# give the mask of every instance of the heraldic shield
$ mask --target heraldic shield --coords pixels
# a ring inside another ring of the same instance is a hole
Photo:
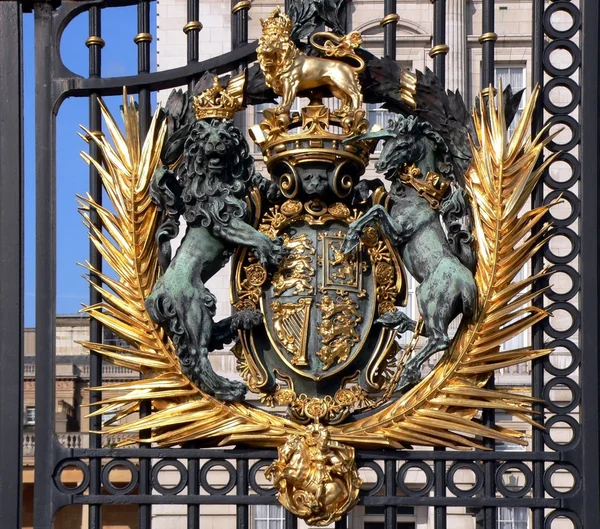
[[[360,245],[347,254],[342,248],[349,225],[360,217],[362,211],[339,201],[326,202],[317,198],[306,197],[305,201],[293,199],[269,207],[259,220],[259,230],[272,238],[280,236],[287,254],[272,275],[245,249],[234,260],[234,277],[232,283],[234,306],[239,310],[260,309],[265,325],[242,331],[237,354],[249,387],[264,394],[266,403],[289,405],[293,415],[305,419],[314,415],[327,422],[338,422],[353,411],[361,411],[372,407],[375,402],[368,393],[381,393],[389,381],[390,364],[396,357],[395,331],[374,322],[383,314],[404,301],[406,280],[400,257],[388,239],[374,229],[369,230]],[[310,172],[330,170],[326,161],[320,164],[311,163]],[[313,411],[305,409],[310,402]]]
[[[209,445],[245,445],[278,447],[278,458],[266,469],[282,505],[314,526],[325,526],[340,518],[358,502],[360,485],[354,449],[434,446],[462,449],[483,446],[483,437],[526,445],[521,431],[491,428],[478,420],[481,409],[494,408],[532,421],[534,398],[486,386],[495,370],[548,355],[549,349],[501,349],[502,344],[549,316],[532,302],[545,271],[515,281],[518,272],[549,239],[549,224],[534,230],[554,202],[531,210],[524,207],[549,162],[536,163],[552,134],[532,138],[527,134],[540,90],[535,89],[511,136],[506,130],[518,111],[520,96],[508,88],[483,91],[471,115],[457,92],[446,92],[431,71],[409,73],[388,58],[378,59],[360,48],[361,36],[313,31],[320,23],[307,26],[308,44],[293,36],[292,20],[277,8],[263,23],[255,66],[228,78],[205,74],[189,94],[174,89],[163,111],[159,108],[144,139],[133,99],[123,100],[124,134],[103,105],[102,110],[111,138],[88,130],[86,138],[101,150],[102,160],[83,155],[100,173],[111,208],[81,196],[82,212],[93,241],[115,274],[106,274],[87,264],[104,301],[83,309],[128,344],[84,343],[85,347],[119,365],[138,370],[143,378],[93,389],[104,392],[94,416],[110,412],[115,417],[104,424],[106,434],[131,433],[124,443],[135,442],[140,431],[153,431],[143,442],[172,447],[194,440]],[[263,111],[263,119],[248,130],[263,156],[269,178],[258,173],[246,137],[231,118],[246,106],[277,101],[278,105]],[[204,284],[232,258],[231,316],[215,322],[216,298]],[[241,382],[216,373],[208,354],[232,342]],[[395,116],[384,129],[367,121],[362,99],[384,104]],[[408,275],[415,279],[418,316],[412,321],[405,312]],[[388,182],[363,175],[380,140],[384,140],[374,167]],[[185,235],[173,256],[170,243],[178,233],[184,218]],[[151,404],[152,414],[137,416],[141,400]],[[102,230],[91,221],[92,209],[102,221]],[[291,110],[297,97],[303,98],[300,112]],[[259,404],[247,402],[249,391],[258,396]],[[451,338],[450,323],[460,321]]]

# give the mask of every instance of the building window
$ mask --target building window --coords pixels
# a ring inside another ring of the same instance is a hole
[[[280,505],[256,505],[254,508],[254,529],[285,529],[285,515],[283,507]]]
[[[380,103],[370,103],[366,105],[367,109],[367,118],[369,122],[371,127],[378,125],[382,128],[387,128],[389,124],[390,119],[393,119],[396,115],[383,108]]]
[[[25,423],[28,425],[35,425],[35,407],[33,406],[28,406],[27,408],[26,406]]]
[[[498,87],[501,80],[503,88],[504,88],[510,84],[514,93],[525,88],[526,88],[526,81],[525,66],[508,66],[506,67],[500,67],[496,68],[496,75],[497,85]],[[525,96],[523,96],[520,101],[518,110],[513,121],[508,127],[509,134],[512,134],[524,108],[525,104]]]
[[[376,125],[384,129],[388,128],[390,120],[394,119],[397,115],[381,107],[383,106],[379,103],[369,103],[366,105],[367,117],[371,128]],[[374,152],[380,152],[383,146],[383,141],[379,141]]]
[[[115,418],[116,414],[116,412],[108,412],[102,414],[102,423],[104,424],[111,420]]]
[[[529,509],[521,507],[500,507],[498,510],[497,529],[529,529]]]

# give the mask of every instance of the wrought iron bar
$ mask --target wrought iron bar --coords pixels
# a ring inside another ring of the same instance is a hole
[[[187,0],[187,24],[183,27],[187,37],[187,64],[197,63],[199,59],[199,34],[202,29],[202,25],[199,19],[199,0]],[[188,83],[188,90],[191,94],[194,85],[198,79],[195,75]]]
[[[150,73],[150,42],[152,38],[150,34],[150,9],[149,0],[139,0],[137,13],[138,25],[138,34],[135,39],[138,46],[138,74]],[[138,95],[140,132],[140,137],[143,141],[150,127],[151,115],[151,93],[147,87],[143,87]],[[152,490],[151,475],[151,459],[142,457],[139,461],[139,483],[138,488],[139,494],[151,494]],[[138,529],[151,529],[152,521],[152,503],[148,502],[139,506],[138,517]],[[145,401],[140,404],[140,418],[151,414],[151,402]],[[151,430],[142,430],[140,434],[140,439],[149,439],[151,435]],[[148,35],[151,39],[139,40],[139,35]],[[139,446],[145,446],[142,442]]]
[[[297,529],[298,525],[298,518],[290,512],[286,510],[285,513],[285,529]],[[337,526],[337,521],[336,524],[336,529],[338,529]]]
[[[399,18],[397,14],[397,0],[384,0],[384,16],[381,22],[384,29],[384,55],[396,61],[396,40],[397,23]]]
[[[34,9],[35,33],[35,61],[36,81],[35,98],[36,134],[36,333],[35,340],[36,360],[36,390],[35,394],[36,420],[35,430],[36,438],[35,486],[34,493],[34,524],[37,529],[51,529],[54,512],[53,484],[51,478],[54,468],[55,366],[56,334],[55,330],[56,312],[56,179],[55,156],[55,125],[53,89],[53,41],[52,5],[45,2],[37,2]]]
[[[434,493],[437,498],[442,498],[446,496],[446,461],[440,460],[434,463],[434,476],[435,481],[434,486]],[[447,525],[447,510],[445,506],[434,507],[434,517],[435,529],[446,529]],[[435,448],[435,451],[444,451],[444,448]]]
[[[395,497],[397,492],[396,477],[396,462],[392,460],[387,460],[385,463],[385,489],[387,497]],[[397,506],[389,504],[385,506],[384,515],[384,525],[385,529],[396,529],[397,521]]]
[[[193,495],[199,495],[200,490],[199,477],[200,466],[199,465],[199,460],[195,458],[188,459],[188,478],[187,493]],[[200,507],[197,505],[189,505],[187,511],[187,529],[200,529]]]
[[[495,27],[494,18],[495,0],[483,0],[482,9],[482,33],[478,40],[482,46],[482,60],[481,87],[484,89],[494,84],[495,79],[494,72],[494,55],[495,43],[497,39],[497,35],[494,31]]]
[[[544,49],[544,33],[543,26],[544,0],[533,0],[532,55],[532,86],[538,85],[543,86],[544,80],[543,53]],[[533,397],[542,398],[544,379],[543,359],[537,359],[532,362],[532,369],[531,380]],[[544,473],[544,463],[540,461],[533,463],[533,472],[534,476],[532,493],[535,498],[543,498],[545,494],[543,479]],[[536,137],[543,127],[543,105],[537,104],[532,120],[532,137]],[[532,348],[541,350],[544,346],[543,323],[538,323],[532,329]],[[544,196],[544,184],[540,181],[532,193],[532,208],[543,206]],[[532,451],[537,452],[544,452],[543,432],[534,428],[532,432]],[[532,274],[538,273],[543,269],[544,263],[543,253],[539,252],[532,258]],[[532,512],[533,527],[543,527],[544,521],[544,509],[534,508]],[[535,403],[532,408],[541,415],[536,415],[536,420],[543,424],[543,404]],[[532,304],[541,308],[544,304],[543,296],[539,296]],[[542,152],[538,164],[542,164],[544,155]],[[534,285],[535,290],[543,285]]]
[[[248,476],[248,460],[239,460],[237,463],[237,475],[236,494],[239,496],[247,496],[249,491]],[[249,507],[250,506],[238,503],[236,506],[236,529],[250,529],[249,522]]]
[[[482,11],[482,34],[479,39],[482,46],[482,60],[481,87],[485,89],[495,84],[494,65],[494,46],[497,36],[494,31],[494,18],[495,0],[483,0]],[[487,461],[483,463],[484,477],[484,496],[489,497],[494,497],[496,493],[495,481],[496,465],[495,461]],[[496,529],[497,523],[496,507],[485,507],[483,511],[483,529]],[[482,417],[483,423],[488,427],[495,428],[495,411],[491,409],[483,410]],[[492,451],[495,447],[495,441],[489,438],[484,441],[484,446]],[[491,389],[495,387],[494,373],[485,387]],[[488,93],[488,97],[493,97],[493,93]]]
[[[434,72],[441,82],[442,86],[446,86],[446,58],[449,48],[446,42],[446,0],[437,0],[434,5],[434,21],[433,44],[430,54],[434,62]]]
[[[2,253],[0,266],[0,446],[0,526],[21,528],[22,455],[23,367],[23,347],[24,281],[23,276],[24,254],[24,241],[23,220],[24,216],[23,97],[23,63],[22,4],[15,0],[0,3],[0,107],[0,213],[0,246]]]
[[[582,70],[582,96],[581,115],[586,117],[580,121],[581,131],[581,213],[579,232],[581,236],[581,315],[582,321],[580,337],[582,350],[582,366],[580,373],[582,384],[582,394],[581,417],[585,430],[583,437],[581,462],[585,461],[585,468],[582,464],[584,490],[580,496],[583,500],[582,527],[594,527],[600,518],[599,498],[600,494],[599,415],[599,372],[598,351],[600,347],[599,324],[599,257],[598,238],[600,190],[598,186],[600,161],[598,156],[600,112],[600,98],[598,88],[600,84],[599,56],[600,6],[596,0],[584,0],[582,4],[583,29],[582,34],[583,65]]]
[[[101,37],[101,9],[97,6],[92,6],[89,11],[89,37],[86,43],[89,48],[89,76],[95,78],[101,78],[101,52],[104,42]],[[93,133],[101,133],[102,125],[97,93],[89,97],[89,130]],[[102,206],[102,186],[99,174],[94,165],[90,163],[89,170],[89,194],[95,202]],[[94,352],[90,352],[90,387],[98,387],[102,386],[102,356]],[[101,494],[101,460],[90,461],[90,494]],[[102,509],[100,504],[90,505],[88,525],[90,529],[102,527]],[[90,282],[89,299],[90,305],[94,305],[102,301],[101,295],[93,285],[101,286],[101,281],[97,274],[90,273]],[[102,256],[90,239],[89,250],[89,262],[95,270],[102,271]],[[102,332],[102,326],[99,321],[92,318],[90,322],[90,342],[101,343],[103,339]],[[102,424],[102,416],[90,417],[89,424],[91,432],[97,432],[101,430]],[[102,447],[102,435],[90,432],[89,442],[92,449]],[[90,392],[90,413],[95,411],[100,407],[93,404],[102,400],[101,392]],[[91,209],[89,213],[91,225],[101,230],[101,220],[96,210]],[[94,141],[89,140],[89,155],[96,160],[100,155],[100,150]]]

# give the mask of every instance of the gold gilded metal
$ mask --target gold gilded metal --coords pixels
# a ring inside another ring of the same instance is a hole
[[[273,313],[273,323],[276,336],[278,341],[292,356],[291,363],[296,366],[307,366],[308,362],[306,356],[306,344],[308,336],[310,310],[312,302],[312,298],[300,298],[297,303],[282,303],[279,301],[274,301],[271,305],[271,309]]]
[[[429,203],[433,209],[438,209],[441,201],[450,188],[450,181],[444,177],[434,172],[429,171],[423,180],[421,177],[421,171],[414,165],[402,167],[399,175],[402,182],[414,188],[418,194],[425,198]]]
[[[319,240],[322,241],[322,256],[323,266],[322,283],[319,289],[323,292],[330,291],[339,291],[354,292],[358,293],[359,297],[364,297],[366,293],[363,288],[362,281],[362,272],[366,270],[366,263],[362,262],[361,252],[353,252],[346,254],[340,250],[345,236],[343,232],[339,231],[334,233],[329,233],[321,232],[318,236]]]
[[[279,297],[287,291],[291,291],[292,295],[296,295],[304,293],[311,293],[315,290],[311,285],[311,279],[315,274],[315,269],[311,265],[314,256],[316,252],[309,237],[305,234],[292,237],[284,233],[284,246],[291,251],[285,258],[273,276],[272,283],[274,296]]]
[[[353,51],[362,41],[359,33],[353,32],[343,38],[329,33],[319,33],[311,36],[311,43],[318,48],[324,50],[328,58],[308,56],[299,50],[291,39],[292,20],[277,7],[269,17],[261,21],[263,31],[260,37],[257,52],[258,61],[265,76],[266,84],[278,95],[282,96],[282,102],[274,111],[279,115],[289,113],[297,94],[320,87],[328,86],[334,96],[339,98],[342,103],[341,113],[345,114],[362,109],[362,95],[358,75],[365,68],[365,62]],[[355,67],[335,59],[344,57],[353,59],[359,65]],[[327,39],[324,45],[316,44],[315,37],[323,36]]]
[[[150,33],[146,33],[142,32],[143,33],[139,33],[134,37],[133,41],[137,44],[143,42],[152,42],[153,38],[153,37]]]
[[[93,45],[101,46],[100,47],[100,49],[104,47],[106,43],[105,42],[101,37],[97,36],[91,36],[86,40],[85,44],[88,48]]]
[[[498,35],[494,32],[489,32],[482,34],[478,39],[479,43],[482,44],[485,42],[491,41],[495,42],[498,38]]]
[[[416,85],[417,79],[416,75],[403,68],[400,75],[400,93],[402,101],[411,109],[416,109],[417,105],[415,98],[416,92]]]
[[[321,309],[321,324],[316,327],[321,339],[321,347],[316,354],[323,363],[323,370],[328,370],[332,365],[341,363],[347,360],[352,348],[361,339],[356,328],[362,320],[357,304],[346,295],[341,295],[334,299],[326,294],[317,306]]]
[[[447,54],[449,51],[449,46],[445,44],[440,44],[435,46],[429,51],[429,55],[432,59],[433,58],[438,55],[443,54]]]
[[[240,283],[238,291],[238,300],[234,305],[237,310],[255,310],[258,306],[262,293],[262,288],[267,279],[267,273],[265,268],[259,263],[255,263],[248,266],[244,269],[245,278]]]
[[[338,520],[358,502],[359,489],[363,481],[359,478],[355,459],[354,449],[333,440],[330,431],[319,423],[310,425],[301,433],[290,437],[284,445],[278,449],[278,459],[266,469],[265,475],[272,480],[277,491],[280,503],[291,512],[304,519],[309,526],[326,526]]]
[[[245,81],[245,72],[230,79],[226,88],[222,87],[218,77],[214,75],[213,85],[199,95],[193,97],[193,108],[195,112],[196,119],[216,118],[223,119],[232,119],[236,112],[243,108],[243,92]]]
[[[194,30],[200,31],[204,28],[203,27],[202,23],[198,21],[190,21],[184,25],[182,29],[182,31],[186,34]]]
[[[252,127],[249,132],[251,137],[260,147],[268,169],[272,168],[275,163],[283,161],[291,165],[310,163],[317,161],[335,164],[339,170],[343,171],[342,161],[351,162],[362,169],[368,164],[372,143],[364,140],[353,141],[350,145],[343,142],[369,130],[369,123],[365,118],[366,113],[362,109],[346,115],[331,111],[320,102],[312,102],[298,113],[294,113],[290,116],[277,113],[276,109],[266,109],[263,113],[264,117],[260,124]],[[345,197],[351,189],[346,188],[348,182],[338,183],[336,178],[339,199]],[[283,192],[287,198],[294,198],[295,184]],[[342,133],[331,130],[331,126],[342,129]]]
[[[231,13],[234,14],[243,9],[250,9],[253,3],[249,0],[241,0],[235,4],[231,9]]]
[[[394,13],[387,15],[380,20],[380,26],[384,26],[391,23],[397,23],[400,19],[399,15]]]

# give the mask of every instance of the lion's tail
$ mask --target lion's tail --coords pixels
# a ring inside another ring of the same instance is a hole
[[[317,50],[321,51],[328,57],[337,58],[349,58],[358,64],[353,67],[358,75],[365,70],[366,64],[362,57],[356,54],[355,49],[359,47],[362,42],[362,38],[359,32],[354,31],[342,37],[329,32],[318,32],[313,34],[310,38],[311,45]],[[325,38],[323,44],[317,43],[316,38]]]

